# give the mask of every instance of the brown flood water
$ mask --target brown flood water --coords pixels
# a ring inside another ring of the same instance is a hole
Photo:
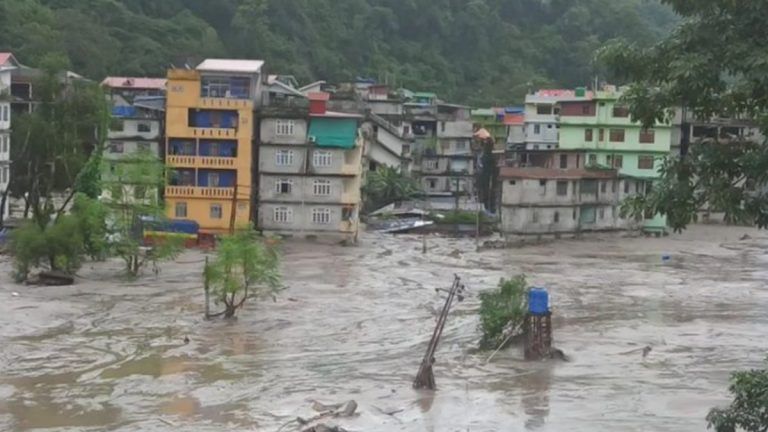
[[[429,239],[429,254],[422,255],[420,238],[365,235],[360,247],[348,248],[286,243],[283,264],[286,289],[275,302],[250,303],[237,322],[202,321],[201,254],[190,253],[139,281],[123,282],[111,276],[120,263],[87,265],[77,286],[62,288],[23,287],[11,283],[7,258],[0,259],[0,431],[274,431],[296,416],[311,417],[311,399],[327,403],[356,399],[360,415],[337,423],[353,431],[703,431],[708,408],[727,402],[727,382],[729,371],[759,366],[766,352],[768,328],[768,270],[768,235],[745,228],[696,227],[683,235],[662,239],[603,239],[561,242],[513,250],[476,252],[473,240]],[[569,363],[550,362],[524,363],[517,349],[502,352],[487,364],[488,353],[476,353],[478,297],[471,295],[451,314],[437,356],[435,372],[439,390],[433,394],[410,389],[442,300],[433,288],[449,286],[454,272],[463,278],[472,294],[495,285],[502,276],[526,273],[532,284],[549,287],[553,299],[556,344],[573,358]],[[640,352],[645,345],[654,348],[645,359]],[[665,252],[671,255],[671,263],[661,263]]]

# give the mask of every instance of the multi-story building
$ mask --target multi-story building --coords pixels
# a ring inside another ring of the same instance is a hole
[[[168,184],[164,190],[168,217],[175,219],[192,219],[199,223],[202,233],[211,234],[224,232],[238,226],[247,225],[252,219],[252,148],[254,137],[254,113],[262,106],[263,89],[262,60],[241,60],[207,59],[193,70],[173,69],[168,72],[166,119],[166,164],[170,169]]]
[[[659,170],[663,160],[669,153],[671,140],[671,125],[667,123],[657,123],[652,128],[644,129],[641,124],[631,121],[628,108],[619,102],[621,93],[609,87],[606,91],[599,91],[592,95],[574,100],[560,102],[560,136],[559,149],[564,150],[575,150],[583,152],[588,167],[600,167],[617,169],[622,180],[624,191],[631,194],[646,194],[653,186],[654,180],[659,177]],[[648,231],[661,232],[666,230],[666,218],[658,215],[645,219],[643,229]]]
[[[675,115],[672,122],[671,154],[675,156],[685,156],[691,146],[704,141],[718,140],[718,142],[727,143],[733,140],[744,140],[762,143],[765,138],[756,121],[746,116],[722,117],[716,117],[709,119],[698,119],[690,109],[683,107],[675,110]]]
[[[107,199],[116,199],[115,192],[122,195],[121,201],[125,203],[128,196],[138,200],[158,199],[160,190],[146,190],[145,185],[128,184],[123,175],[124,171],[119,164],[133,160],[132,156],[139,154],[151,155],[158,158],[162,158],[161,145],[163,130],[166,79],[140,78],[108,77],[101,84],[106,94],[111,107],[112,118],[104,152],[104,161],[108,169],[103,174],[104,189],[102,196]]]
[[[604,232],[630,229],[635,225],[634,221],[621,218],[619,208],[621,201],[629,195],[621,188],[616,170],[579,168],[574,152],[549,152],[542,160],[542,166],[520,167],[506,167],[501,169],[502,190],[501,229],[507,239],[549,236],[572,236],[590,232]]]
[[[349,241],[356,242],[359,229],[359,215],[361,199],[363,140],[359,130],[362,119],[361,115],[327,111],[329,94],[320,92],[308,94],[310,105],[308,109],[284,108],[278,105],[271,105],[262,111],[260,122],[259,157],[259,227],[266,233]]]
[[[11,129],[11,75],[15,67],[8,65],[0,65],[0,204],[0,212],[4,221],[9,215],[9,198],[5,192],[9,186],[11,173],[10,165]],[[0,63],[5,63],[1,57]]]
[[[578,100],[590,97],[591,93],[582,88],[575,90],[550,89],[540,90],[533,94],[526,96],[525,103],[525,150],[553,150],[558,148],[559,140],[559,128],[560,102],[566,100]]]

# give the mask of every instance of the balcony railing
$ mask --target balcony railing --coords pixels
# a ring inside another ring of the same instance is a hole
[[[200,108],[223,109],[221,108],[230,109],[247,109],[252,110],[254,105],[253,101],[249,99],[221,98],[207,97],[200,97]]]
[[[183,167],[195,167],[218,168],[231,168],[235,166],[237,159],[232,157],[197,156],[175,155],[169,155],[166,161],[168,166]]]
[[[165,191],[165,196],[173,198],[211,198],[232,199],[234,195],[234,188],[205,187],[187,186],[166,186]]]
[[[197,137],[229,138],[237,138],[237,129],[210,128],[204,128],[192,127],[191,129],[194,136]]]

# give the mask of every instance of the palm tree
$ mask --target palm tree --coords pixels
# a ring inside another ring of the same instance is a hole
[[[363,190],[365,198],[366,208],[370,211],[392,203],[409,199],[418,194],[419,188],[416,181],[402,173],[398,168],[384,166],[373,172],[369,173]]]

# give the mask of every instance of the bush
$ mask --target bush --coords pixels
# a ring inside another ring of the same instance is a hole
[[[509,280],[502,279],[497,289],[480,293],[481,304],[480,309],[480,328],[482,335],[480,345],[482,349],[495,349],[508,337],[520,334],[528,308],[527,299],[527,284],[525,276],[519,275]]]
[[[44,230],[39,225],[32,222],[27,222],[11,234],[11,250],[14,256],[15,276],[16,281],[24,281],[32,268],[41,266],[45,261],[52,270],[61,270],[71,274],[81,267],[84,250],[83,239],[80,229],[80,223],[75,216],[65,215]]]

